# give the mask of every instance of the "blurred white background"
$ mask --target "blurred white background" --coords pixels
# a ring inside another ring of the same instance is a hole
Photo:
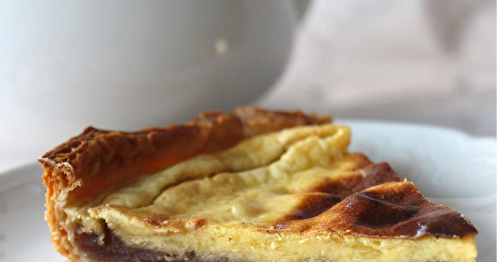
[[[65,1],[0,1],[0,135],[0,170],[37,157],[90,125],[110,129],[133,130],[155,125],[160,126],[193,118],[200,110],[217,109],[229,110],[236,105],[251,104],[276,109],[299,109],[329,113],[339,118],[382,120],[422,123],[455,128],[476,136],[496,136],[496,2],[492,0],[423,0],[401,1],[396,0],[278,1]],[[301,22],[300,9],[308,7]]]
[[[496,0],[471,1],[467,0],[416,0],[408,1],[386,0],[339,0],[335,1],[321,0],[312,2],[302,24],[297,28],[296,43],[287,71],[269,94],[261,99],[258,104],[266,107],[291,109],[300,108],[331,113],[340,118],[346,118],[411,122],[437,125],[459,129],[475,136],[496,136]]]

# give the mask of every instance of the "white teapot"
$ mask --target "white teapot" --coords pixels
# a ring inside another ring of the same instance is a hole
[[[154,125],[160,126],[172,123],[181,123],[196,116],[202,110],[231,110],[234,106],[248,104],[264,93],[276,80],[284,69],[292,43],[293,30],[298,18],[294,2],[285,1],[112,1],[51,1],[43,3],[34,1],[4,1],[0,3],[0,125],[0,131],[4,136],[0,140],[0,156],[6,156],[2,161],[16,160],[21,156],[38,155],[80,132],[88,125],[106,129],[135,130]]]

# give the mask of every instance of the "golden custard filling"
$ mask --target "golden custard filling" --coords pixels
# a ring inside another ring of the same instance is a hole
[[[434,204],[424,199],[413,184],[402,180],[387,164],[372,164],[364,155],[347,151],[350,139],[350,128],[331,124],[316,126],[301,126],[250,138],[225,151],[200,155],[153,174],[142,177],[132,184],[103,194],[87,204],[61,207],[67,215],[65,227],[75,228],[76,234],[92,234],[100,237],[97,245],[106,245],[105,233],[108,229],[129,247],[161,252],[177,259],[194,252],[206,261],[214,261],[221,257],[231,261],[469,261],[475,260],[475,230],[466,219],[449,207]],[[77,236],[70,234],[69,239],[74,242]]]
[[[65,212],[71,214],[69,218],[83,224],[82,231],[87,232],[96,232],[101,233],[98,224],[91,220],[94,216],[90,215],[94,209],[100,209],[111,206],[133,209],[152,209],[168,205],[158,200],[171,201],[168,196],[174,196],[179,202],[169,208],[171,212],[187,215],[191,212],[196,212],[196,206],[185,202],[195,203],[204,198],[196,192],[190,191],[191,187],[202,186],[207,195],[212,192],[214,198],[209,201],[217,201],[228,196],[216,191],[227,187],[224,183],[217,185],[217,181],[223,177],[241,177],[245,179],[253,177],[255,172],[259,173],[266,172],[271,166],[281,162],[279,166],[286,167],[286,163],[281,161],[301,161],[294,156],[301,153],[297,150],[308,150],[303,146],[312,146],[322,142],[326,148],[324,138],[329,138],[329,144],[336,145],[328,150],[334,150],[339,157],[344,155],[350,139],[350,132],[348,128],[331,125],[300,127],[264,135],[249,139],[228,150],[218,153],[202,155],[180,163],[163,171],[144,177],[131,186],[121,188],[110,193],[106,193],[85,206],[65,207]],[[198,204],[208,209],[215,209],[220,207],[207,205],[206,199]],[[254,190],[259,190],[259,185],[263,187],[273,186],[255,181]],[[311,140],[315,141],[304,144],[303,140]],[[226,214],[218,212],[211,212],[222,216]],[[331,153],[322,157],[330,158]],[[252,201],[256,205],[265,201],[256,202]],[[278,170],[275,170],[276,175],[280,175]],[[235,207],[236,214],[240,208]],[[287,153],[289,156],[281,160]],[[306,165],[314,164],[310,161]],[[211,177],[213,180],[204,180]],[[303,152],[309,154],[314,152]],[[233,210],[232,206],[227,208]],[[171,214],[163,213],[170,216]],[[244,192],[236,192],[240,194]]]

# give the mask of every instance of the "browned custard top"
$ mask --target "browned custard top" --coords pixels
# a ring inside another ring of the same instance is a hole
[[[331,230],[339,232],[351,232],[360,235],[382,237],[417,238],[427,235],[442,237],[462,237],[469,234],[476,234],[477,230],[461,214],[446,206],[434,204],[423,197],[412,182],[391,182],[369,188],[360,192],[356,192],[324,211],[309,219],[302,219],[295,217],[281,221],[275,225],[273,229],[296,231],[304,232],[311,231]],[[315,205],[308,205],[305,209],[309,209]]]
[[[404,182],[387,163],[373,165],[363,154],[350,154],[345,151],[348,144],[349,128],[332,125],[324,125],[320,127],[303,127],[248,140],[231,149],[220,154],[202,156],[185,162],[136,184],[109,195],[100,205],[91,209],[90,213],[93,217],[118,226],[121,234],[159,234],[170,230],[184,232],[213,227],[232,228],[266,232],[308,233],[334,232],[367,236],[401,238],[417,238],[427,235],[443,237],[459,237],[476,232],[473,226],[457,212],[448,207],[431,203],[423,197],[412,183]],[[193,180],[168,184],[177,174],[182,179],[190,175]]]

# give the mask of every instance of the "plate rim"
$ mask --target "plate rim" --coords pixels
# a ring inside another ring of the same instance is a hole
[[[333,122],[335,124],[337,123],[341,125],[344,123],[347,125],[350,124],[368,124],[394,126],[405,126],[415,128],[422,128],[424,129],[451,133],[475,140],[481,140],[490,141],[496,143],[498,139],[494,136],[477,136],[456,128],[446,126],[442,126],[434,124],[422,123],[409,122],[401,121],[383,120],[363,119],[339,118],[335,118]]]

